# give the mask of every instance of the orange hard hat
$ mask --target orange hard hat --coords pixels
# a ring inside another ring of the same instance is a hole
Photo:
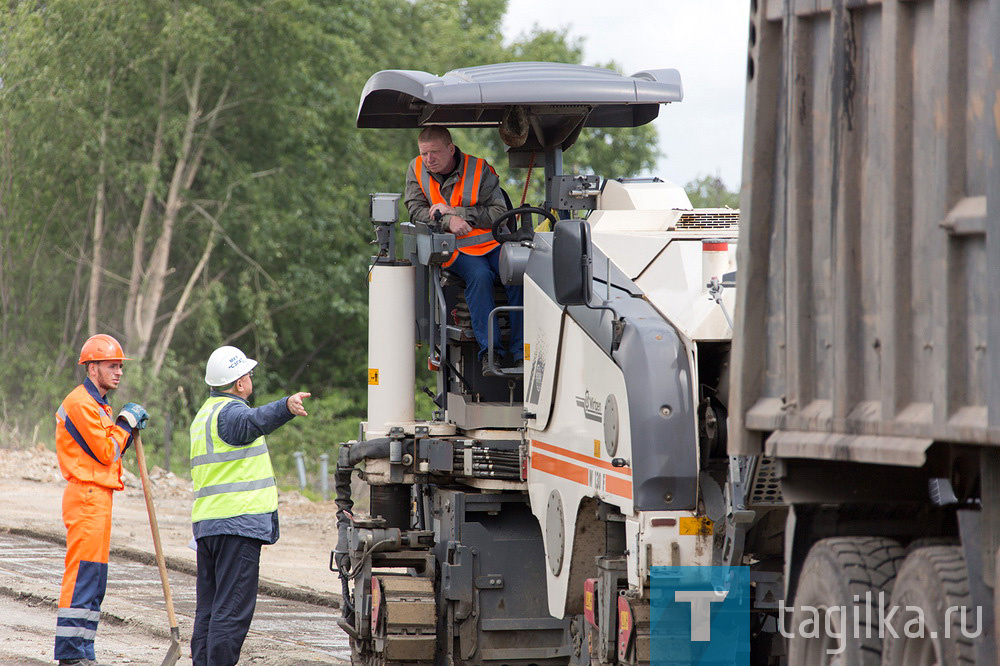
[[[82,364],[94,361],[123,361],[132,359],[126,358],[122,347],[118,341],[112,336],[105,334],[98,334],[89,338],[82,347],[79,362],[77,363]]]

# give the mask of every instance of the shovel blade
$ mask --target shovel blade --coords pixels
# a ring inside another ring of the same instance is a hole
[[[161,666],[174,666],[180,658],[181,654],[181,647],[179,639],[179,629],[176,627],[171,627],[171,645],[166,655],[161,664]]]

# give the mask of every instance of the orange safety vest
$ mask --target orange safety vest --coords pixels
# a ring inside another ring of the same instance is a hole
[[[130,438],[128,431],[114,423],[111,406],[88,378],[65,397],[56,414],[56,442],[58,458],[63,476],[69,481],[95,484],[113,490],[123,490],[121,458]]]
[[[442,195],[440,185],[423,166],[421,155],[416,158],[415,171],[418,182],[425,196],[431,204],[446,203],[453,207],[466,207],[476,205],[482,179],[487,169],[494,170],[483,158],[473,158],[464,153],[460,180],[453,186],[449,202]],[[459,237],[461,239],[482,235],[486,235],[490,238],[481,243],[466,246],[457,250],[470,255],[485,255],[499,245],[492,237],[492,229],[473,228],[469,233]],[[456,260],[458,252],[454,252],[443,266],[448,267]]]

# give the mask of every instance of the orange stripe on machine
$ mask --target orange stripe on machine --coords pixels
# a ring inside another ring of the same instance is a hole
[[[632,472],[630,468],[625,467],[619,468],[614,467],[608,462],[598,458],[560,447],[549,444],[536,440],[531,440],[532,447],[567,457],[581,462],[617,473],[626,476],[631,476]]]
[[[607,475],[605,481],[605,487],[607,492],[630,500],[633,496],[632,491],[632,482],[629,480]]]
[[[531,464],[533,469],[566,479],[584,485],[588,485],[588,474],[586,469],[576,464],[561,460],[539,453],[533,453],[531,457]]]
[[[531,467],[535,470],[557,476],[575,483],[610,493],[626,499],[632,499],[632,480],[622,478],[543,454],[534,450],[531,455]]]

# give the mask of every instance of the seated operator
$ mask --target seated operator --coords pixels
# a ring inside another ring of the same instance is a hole
[[[493,295],[494,282],[499,276],[499,245],[491,236],[492,221],[507,210],[496,172],[484,159],[464,154],[454,145],[449,130],[438,126],[428,126],[417,136],[419,155],[410,163],[406,178],[405,201],[411,220],[425,222],[435,231],[453,233],[460,239],[481,235],[483,242],[465,246],[456,251],[443,266],[460,276],[466,283],[465,296],[469,307],[472,327],[479,349],[479,357],[484,363],[488,345],[488,318],[495,305]],[[523,318],[520,310],[509,311],[511,338],[506,352],[502,352],[499,325],[495,316],[493,321],[495,352],[494,364],[501,367],[514,367],[523,363]],[[510,306],[520,306],[523,302],[523,288],[517,285],[506,285],[505,289]]]

